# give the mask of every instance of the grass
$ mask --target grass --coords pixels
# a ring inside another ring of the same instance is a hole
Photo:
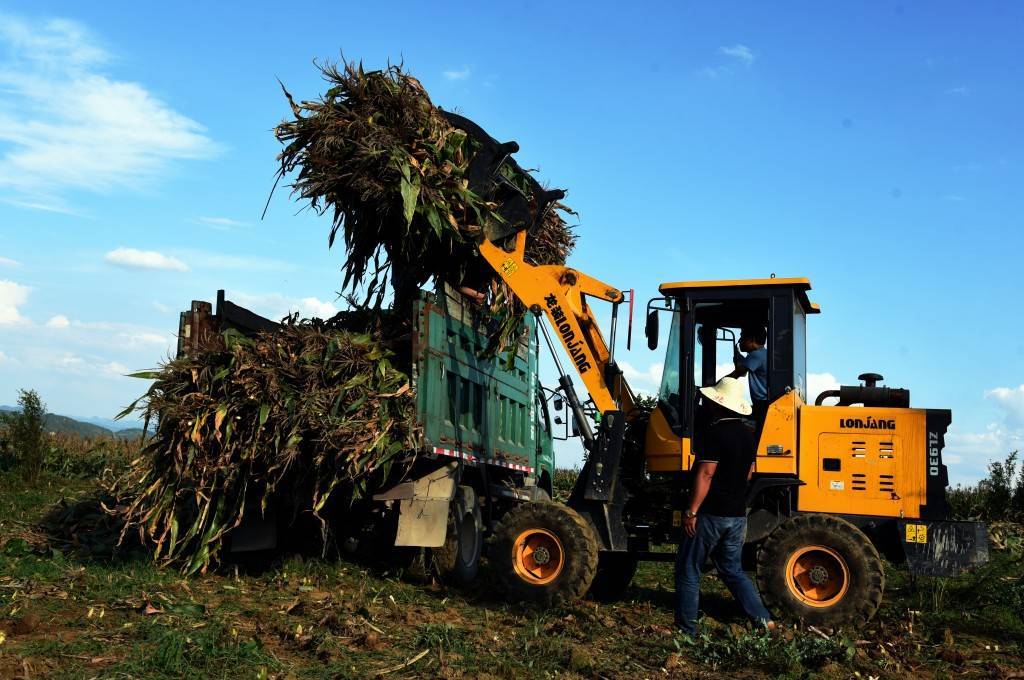
[[[1020,553],[993,550],[993,562],[977,573],[953,579],[913,579],[900,570],[889,569],[886,600],[878,618],[864,628],[819,633],[788,627],[774,637],[747,629],[724,589],[712,576],[704,582],[702,632],[692,641],[671,630],[672,575],[669,563],[644,563],[624,600],[610,605],[584,601],[563,607],[540,609],[506,601],[492,591],[493,576],[484,571],[476,586],[464,589],[409,584],[392,573],[351,563],[282,556],[266,570],[249,572],[231,567],[206,576],[185,578],[173,570],[155,568],[145,554],[130,554],[116,561],[85,560],[53,548],[36,523],[57,500],[88,495],[92,481],[44,473],[36,486],[27,487],[15,476],[0,474],[0,677],[111,678],[357,678],[390,670],[384,677],[502,678],[649,677],[868,677],[991,677],[1024,667]]]

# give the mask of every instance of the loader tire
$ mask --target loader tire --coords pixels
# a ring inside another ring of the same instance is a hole
[[[599,556],[597,572],[588,593],[594,600],[605,602],[620,599],[630,584],[637,570],[638,562],[636,558],[626,553],[601,552]]]
[[[469,486],[460,486],[451,503],[445,546],[432,550],[434,562],[439,576],[446,581],[458,584],[467,584],[475,579],[478,571],[483,541],[483,522],[475,491]]]
[[[582,598],[590,586],[597,570],[598,558],[598,542],[592,528],[577,512],[562,504],[549,502],[528,502],[516,506],[509,511],[495,529],[489,556],[504,587],[513,598],[547,604],[558,604]]]
[[[757,578],[760,592],[770,609],[779,614],[788,614],[812,625],[835,627],[847,623],[862,623],[872,619],[881,602],[884,588],[884,573],[881,559],[874,545],[856,526],[838,517],[822,514],[797,515],[783,522],[765,540],[757,556]]]

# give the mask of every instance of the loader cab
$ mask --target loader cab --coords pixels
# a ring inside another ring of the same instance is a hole
[[[773,402],[795,391],[801,401],[806,402],[806,316],[820,311],[808,298],[810,282],[805,278],[683,282],[663,284],[659,289],[665,297],[651,302],[654,312],[661,310],[662,321],[668,321],[665,363],[659,394],[659,412],[675,437],[692,441],[701,419],[700,387],[713,384],[733,370],[733,348],[744,328],[760,327],[766,330],[768,402]],[[685,461],[687,452],[682,450],[679,460]]]

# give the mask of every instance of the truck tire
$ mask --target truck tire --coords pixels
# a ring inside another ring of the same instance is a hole
[[[597,571],[589,590],[589,595],[594,599],[600,601],[613,601],[620,598],[631,583],[637,569],[638,563],[637,559],[627,553],[619,553],[603,552],[599,555]]]
[[[445,545],[433,550],[433,557],[439,576],[445,580],[458,584],[467,584],[475,579],[478,572],[483,540],[483,522],[475,491],[469,486],[460,486],[452,502]]]
[[[594,578],[598,562],[598,542],[592,528],[576,511],[558,502],[520,503],[508,512],[495,529],[489,556],[502,583],[511,596],[517,599],[548,604],[559,604],[584,597]]]
[[[884,588],[884,572],[880,556],[872,543],[856,526],[835,516],[820,514],[797,515],[783,522],[765,540],[757,556],[757,579],[762,597],[776,612],[788,614],[813,625],[834,627],[846,623],[861,623],[872,619],[881,602]]]

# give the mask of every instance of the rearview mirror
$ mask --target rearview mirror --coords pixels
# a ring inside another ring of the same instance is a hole
[[[552,401],[553,409],[559,412],[563,410],[564,404],[563,400],[560,396],[556,396]]]
[[[645,334],[647,338],[648,349],[652,350],[657,349],[658,343],[659,323],[657,310],[652,310],[648,312],[645,327]]]

